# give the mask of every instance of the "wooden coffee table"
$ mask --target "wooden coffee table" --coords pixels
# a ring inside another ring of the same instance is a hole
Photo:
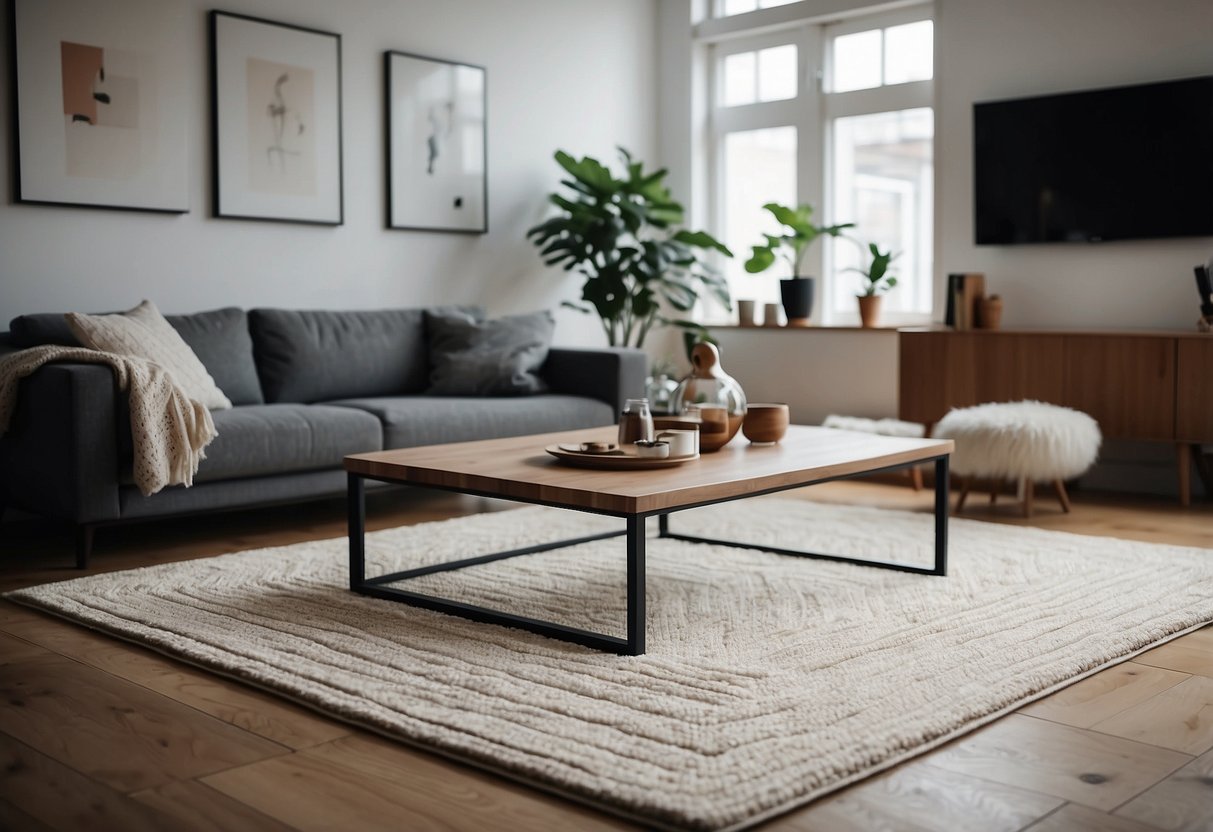
[[[721,450],[677,467],[639,471],[589,470],[562,465],[542,450],[549,444],[614,439],[614,427],[422,447],[347,456],[349,520],[350,586],[353,591],[483,622],[515,627],[609,652],[638,656],[645,652],[645,520],[659,517],[659,537],[764,550],[784,555],[830,560],[929,575],[946,575],[948,500],[948,462],[952,441],[878,436],[816,427],[792,426],[778,445],[753,446],[739,436]],[[670,531],[669,515],[677,511],[841,479],[898,469],[929,462],[935,465],[934,564],[929,567],[709,539]],[[365,576],[365,528],[364,483],[366,479],[433,488],[625,518],[627,529],[488,554],[374,577]],[[411,578],[618,536],[627,537],[627,638],[620,638],[388,586]]]

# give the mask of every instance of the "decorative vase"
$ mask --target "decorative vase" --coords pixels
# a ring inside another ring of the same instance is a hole
[[[674,395],[673,404],[676,412],[683,413],[691,412],[693,406],[702,406],[712,412],[712,426],[716,425],[715,414],[721,409],[723,417],[717,429],[704,431],[708,426],[707,421],[701,421],[700,450],[706,452],[717,450],[731,440],[741,427],[746,411],[746,398],[741,386],[721,368],[719,351],[715,345],[701,342],[692,349],[692,372],[681,381]]]
[[[978,319],[977,324],[978,328],[989,330],[998,330],[1001,325],[1003,303],[1001,297],[995,294],[978,300]]]
[[[857,297],[862,328],[874,328],[879,326],[881,308],[882,296],[878,295],[863,295]]]
[[[645,392],[650,404],[651,412],[655,415],[663,415],[673,413],[673,395],[678,386],[678,381],[663,372],[655,376],[651,376],[646,379],[646,387]]]
[[[739,326],[746,327],[752,327],[756,325],[756,302],[753,300],[737,300]]]
[[[780,280],[781,300],[786,315],[788,326],[808,326],[812,310],[814,297],[815,277],[797,277]]]

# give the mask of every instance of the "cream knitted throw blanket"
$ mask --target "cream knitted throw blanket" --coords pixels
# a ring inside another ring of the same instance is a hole
[[[135,484],[146,497],[170,485],[191,485],[199,464],[205,456],[204,449],[217,435],[210,412],[200,403],[187,397],[168,372],[158,364],[139,358],[81,348],[47,345],[19,351],[0,359],[0,436],[7,431],[16,405],[19,381],[49,362],[66,362],[103,364],[111,367],[120,390],[128,393],[134,457],[133,473]]]

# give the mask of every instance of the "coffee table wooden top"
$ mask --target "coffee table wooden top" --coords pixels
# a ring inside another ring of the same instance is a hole
[[[751,445],[740,433],[720,450],[675,467],[640,471],[594,471],[564,465],[542,450],[549,444],[615,440],[615,427],[607,427],[409,448],[346,456],[346,472],[415,485],[426,485],[611,514],[642,514],[749,495],[782,486],[803,484],[926,460],[953,452],[951,439],[907,439],[793,424],[778,445]]]
[[[676,467],[641,471],[601,471],[565,466],[543,451],[545,446],[562,442],[613,441],[617,430],[612,427],[410,448],[345,456],[345,467],[348,472],[409,484],[438,487],[618,515],[643,514],[747,495],[770,489],[813,482],[936,458],[953,451],[953,441],[879,436],[825,428],[792,425],[780,444],[753,446],[740,435],[722,449]]]

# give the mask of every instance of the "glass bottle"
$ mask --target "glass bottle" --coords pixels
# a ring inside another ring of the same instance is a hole
[[[727,415],[727,422],[717,436],[710,436],[701,429],[701,450],[715,450],[730,441],[740,428],[746,411],[746,397],[739,383],[725,372],[720,363],[720,355],[716,345],[701,342],[692,349],[692,372],[681,381],[673,397],[673,411],[680,414],[693,413],[696,405],[721,406]]]
[[[618,441],[621,448],[625,449],[638,441],[654,441],[654,425],[647,398],[626,399],[619,425],[619,436]]]

